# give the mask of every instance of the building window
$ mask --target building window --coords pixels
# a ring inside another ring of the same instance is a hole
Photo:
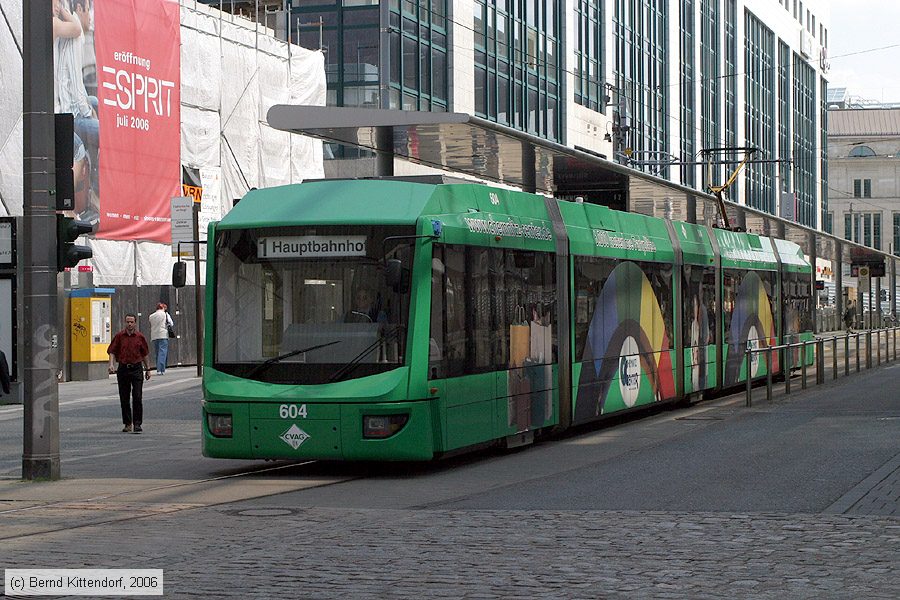
[[[849,153],[849,157],[869,157],[876,156],[876,154],[872,148],[868,146],[863,145],[854,147]]]
[[[434,111],[444,112],[448,110],[448,39],[447,0],[420,0],[416,2],[392,0],[390,4],[390,95],[387,106],[392,109]]]
[[[700,0],[700,26],[701,112],[700,116],[701,124],[701,137],[703,148],[716,148],[721,146],[720,96],[719,41],[719,29],[720,21],[717,0]]]
[[[763,153],[760,158],[772,159],[775,147],[775,40],[773,32],[751,13],[747,10],[745,17],[745,95],[746,102],[745,125],[746,145],[762,149]],[[747,164],[747,180],[746,201],[747,205],[774,214],[775,210],[775,171],[773,163]]]
[[[681,29],[680,34],[681,76],[681,148],[682,160],[689,163],[694,161],[695,151],[695,108],[694,41],[695,37],[694,28],[694,0],[681,0],[680,7],[680,19]],[[696,165],[686,164],[681,167],[681,180],[684,185],[695,186]]]
[[[560,21],[559,17],[562,13],[560,0],[516,2],[476,0],[474,5],[475,17],[475,111],[477,116],[555,141],[563,141],[562,124],[562,105],[560,99],[562,64]]]
[[[799,203],[799,223],[815,228],[817,218],[815,207],[817,165],[816,147],[817,139],[815,127],[816,115],[816,81],[814,69],[798,55],[794,53],[793,94],[793,148],[792,157],[794,161],[794,187]]]
[[[853,179],[853,197],[860,198],[860,197],[871,198],[871,179]]]
[[[900,212],[893,212],[893,245],[892,250],[894,254],[900,256]]]
[[[877,250],[881,250],[881,213],[873,213],[873,247]]]
[[[630,129],[627,144],[632,148],[635,158],[649,162],[637,168],[650,169],[662,177],[669,178],[668,168],[652,164],[669,153],[669,123],[672,119],[668,113],[668,4],[654,0],[616,0],[613,22],[616,52],[615,61],[615,72],[617,92],[624,98],[623,108],[626,114],[617,111],[616,119],[629,121]]]
[[[737,7],[736,0],[725,0],[725,31],[724,35],[725,57],[725,113],[724,117],[725,129],[725,146],[734,148],[738,146],[737,139],[737,121],[738,117],[737,96],[737,38],[736,31]],[[730,190],[730,197],[734,199],[740,197],[739,182],[735,181]],[[725,173],[730,174],[732,165],[724,165]],[[736,155],[725,156],[726,160],[739,160]]]
[[[831,224],[831,220],[824,217],[828,214],[829,201],[828,184],[828,143],[827,90],[828,82],[824,78],[820,78],[819,114],[820,136],[820,209],[822,217],[822,224],[826,233],[832,233]]]
[[[784,42],[779,40],[778,47],[778,97],[777,101],[778,111],[778,142],[779,158],[790,157],[791,147],[791,52],[789,46]],[[781,181],[782,191],[788,192],[792,191],[791,180],[792,169],[788,162],[778,163],[779,176]]]
[[[602,111],[605,104],[603,50],[603,0],[576,0],[575,8],[576,12],[577,26],[574,69],[575,102],[596,111]]]

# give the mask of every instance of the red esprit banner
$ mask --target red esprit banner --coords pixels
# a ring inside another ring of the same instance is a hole
[[[94,7],[99,133],[99,206],[100,226],[96,237],[117,240],[149,240],[168,243],[170,239],[170,199],[181,194],[180,125],[180,11],[178,0],[96,0]]]

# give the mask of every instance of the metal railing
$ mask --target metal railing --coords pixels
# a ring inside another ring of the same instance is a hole
[[[773,346],[754,348],[749,340],[745,353],[746,385],[746,407],[752,406],[752,394],[753,378],[750,374],[753,354],[761,354],[765,356],[766,372],[766,399],[771,402],[773,390],[773,352],[779,352],[780,376],[784,376],[785,394],[791,394],[791,374],[794,369],[799,368],[801,372],[801,388],[806,390],[808,377],[807,352],[809,347],[813,346],[813,359],[812,363],[815,367],[817,385],[825,382],[825,346],[830,343],[832,363],[832,380],[838,379],[838,341],[843,340],[843,349],[844,377],[851,373],[850,340],[855,339],[855,372],[861,371],[861,339],[864,340],[865,351],[864,364],[866,369],[882,364],[882,340],[884,336],[884,362],[896,361],[898,356],[898,338],[900,338],[900,327],[851,332],[828,338],[820,337],[810,340]],[[793,366],[793,350],[800,348],[800,367]],[[873,349],[875,362],[873,366]]]

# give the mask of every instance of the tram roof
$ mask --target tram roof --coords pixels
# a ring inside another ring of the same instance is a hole
[[[714,196],[613,162],[600,155],[568,147],[464,113],[440,113],[341,107],[275,105],[268,111],[267,119],[272,128],[315,137],[326,141],[389,153],[416,163],[536,191],[550,196],[571,195],[579,190],[624,192],[627,211],[680,221],[713,224],[717,210]],[[840,246],[844,262],[900,261],[898,257],[853,243],[830,234],[742,205],[726,200],[730,221],[744,225],[746,231],[796,242],[806,254],[835,260]]]

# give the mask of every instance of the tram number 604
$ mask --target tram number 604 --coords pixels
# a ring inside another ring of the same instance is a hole
[[[299,405],[291,404],[282,404],[279,408],[279,414],[280,418],[284,419],[307,418],[307,406],[304,404]]]

